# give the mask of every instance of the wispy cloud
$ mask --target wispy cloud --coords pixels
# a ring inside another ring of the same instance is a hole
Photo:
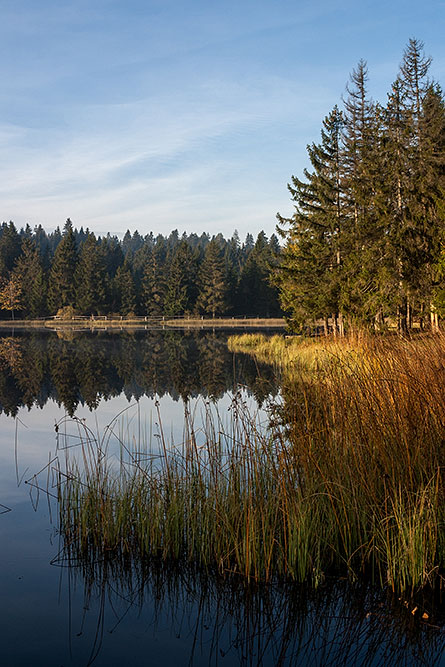
[[[77,223],[102,231],[122,231],[122,225],[145,228],[149,221],[166,231],[173,227],[192,228],[212,223],[247,228],[255,218],[258,228],[273,216],[276,207],[268,211],[265,200],[271,197],[270,193],[257,191],[255,184],[258,178],[252,167],[253,151],[260,160],[269,135],[276,131],[278,122],[288,122],[289,110],[309,102],[296,88],[283,79],[272,77],[260,85],[255,80],[242,85],[229,81],[208,81],[174,94],[170,92],[132,103],[83,106],[66,118],[66,129],[48,130],[7,125],[0,127],[0,139],[10,155],[9,162],[0,164],[0,193],[3,217],[11,217],[23,223],[24,219],[44,223],[54,228],[69,214]],[[272,162],[277,158],[269,154],[268,159]],[[17,207],[22,214],[17,219]]]
[[[105,0],[65,2],[58,0],[3,0],[0,30],[0,218],[54,227],[70,215],[76,223],[101,232],[123,232],[127,227],[165,232],[174,227],[199,231],[211,224],[230,234],[234,228],[273,232],[275,211],[291,208],[285,183],[307,163],[305,145],[319,139],[320,121],[340,99],[350,71],[360,57],[369,59],[372,95],[384,101],[385,89],[393,79],[402,54],[393,35],[409,28],[406,39],[420,27],[430,25],[439,3],[429,10],[407,2],[386,3],[378,0],[370,19],[370,2],[293,2],[289,0],[210,3],[199,0],[190,4],[175,0]],[[440,67],[443,62],[443,39],[427,46]]]

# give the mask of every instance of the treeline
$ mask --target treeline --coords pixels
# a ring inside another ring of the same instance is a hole
[[[85,315],[118,314],[123,315],[174,316],[187,314],[272,316],[280,313],[277,288],[270,284],[270,271],[278,262],[280,247],[275,234],[269,240],[262,231],[255,241],[250,233],[242,244],[236,231],[228,241],[221,234],[211,237],[205,233],[200,236],[193,234],[180,236],[176,230],[167,237],[151,233],[145,236],[127,231],[122,240],[110,235],[97,238],[91,231],[76,230],[68,218],[63,229],[47,234],[41,226],[17,230],[13,222],[3,223],[0,228],[0,305],[6,318],[8,313],[26,318],[37,318],[56,314],[61,311]]]
[[[295,204],[295,214],[287,219],[278,215],[280,232],[286,243],[277,277],[282,305],[295,329],[311,319],[323,319],[326,327],[342,332],[346,324],[382,328],[390,319],[402,333],[408,331],[416,320],[420,327],[438,327],[439,317],[445,317],[445,109],[442,90],[428,75],[431,59],[425,56],[422,42],[411,38],[404,53],[399,73],[388,95],[386,107],[369,99],[367,88],[368,73],[366,63],[362,60],[351,74],[342,109],[335,107],[323,121],[320,144],[313,143],[307,147],[311,168],[304,171],[304,180],[293,176],[289,189]]]

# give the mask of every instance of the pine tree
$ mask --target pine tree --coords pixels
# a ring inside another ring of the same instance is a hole
[[[410,39],[404,53],[399,76],[402,103],[404,115],[406,140],[406,172],[407,176],[406,189],[401,202],[402,208],[398,249],[400,286],[399,329],[404,332],[411,327],[413,314],[417,308],[424,311],[431,298],[431,267],[434,262],[434,238],[437,234],[437,222],[435,213],[438,184],[440,180],[440,162],[443,166],[443,104],[441,91],[431,86],[428,76],[431,58],[424,55],[422,41]]]
[[[39,253],[33,240],[29,238],[25,238],[22,244],[22,255],[18,258],[14,269],[13,274],[18,280],[22,287],[21,302],[21,309],[24,317],[38,318],[46,315],[46,293],[47,289],[45,277],[41,259]]]
[[[250,253],[253,249],[254,245],[254,239],[251,233],[247,233],[246,236],[245,240],[242,246],[241,253],[244,261],[246,261]]]
[[[280,265],[276,273],[276,280],[280,290],[281,305],[287,312],[289,320],[294,327],[300,327],[307,319],[320,317],[326,320],[332,313],[336,322],[339,309],[339,277],[342,267],[342,249],[344,216],[341,192],[341,160],[340,147],[343,125],[343,114],[336,108],[324,119],[320,144],[313,144],[307,147],[309,157],[313,170],[303,170],[306,180],[302,181],[294,176],[288,187],[295,204],[295,213],[289,220],[278,215],[280,225],[277,229],[286,240],[286,245],[282,253]]]
[[[164,314],[164,303],[166,288],[165,263],[166,255],[166,248],[165,239],[159,235],[151,251],[144,270],[142,280],[142,295],[141,300],[143,312],[153,317],[158,317]]]
[[[65,306],[74,306],[75,302],[75,287],[74,276],[78,259],[73,227],[70,219],[67,219],[62,238],[56,249],[49,277],[48,294],[48,306],[51,313],[55,313],[61,308]]]
[[[343,270],[340,300],[340,306],[350,319],[362,325],[371,325],[377,318],[381,319],[381,307],[379,291],[379,273],[383,256],[381,242],[385,220],[380,214],[380,183],[381,175],[380,158],[381,130],[382,115],[379,108],[369,100],[367,90],[368,72],[366,62],[361,60],[350,76],[350,82],[347,87],[348,96],[345,101],[345,129],[343,135],[343,168],[342,189],[345,206],[345,214],[342,229],[342,260]]]
[[[197,274],[197,257],[185,240],[181,240],[173,252],[169,268],[169,273],[166,284],[164,303],[164,313],[167,315],[179,315],[192,309],[195,304],[197,295],[197,288],[196,284]]]
[[[127,258],[125,259],[124,264],[118,268],[114,280],[115,301],[117,308],[121,315],[126,316],[135,312],[136,306],[136,291],[130,264]]]
[[[403,310],[405,312],[404,319],[406,325],[406,294],[403,279],[403,266],[405,211],[408,194],[410,190],[409,179],[409,157],[410,135],[409,122],[404,104],[404,95],[401,84],[400,79],[396,79],[392,86],[384,113],[384,124],[381,157],[382,171],[384,179],[381,191],[383,197],[381,215],[387,220],[381,242],[384,247],[384,261],[380,271],[384,285],[381,290],[386,296],[386,307],[389,314],[399,312],[399,327],[402,323],[401,316]]]
[[[441,280],[440,275],[440,268],[442,265],[445,242],[445,102],[440,86],[431,84],[428,88],[422,101],[422,108],[419,126],[420,135],[422,139],[422,161],[423,165],[421,203],[423,218],[423,227],[421,239],[422,247],[422,259],[423,269],[418,277],[418,297],[422,308],[430,310],[433,327],[438,328],[435,316],[437,309],[435,304]]]
[[[21,252],[21,240],[14,224],[11,220],[9,223],[2,223],[0,230],[0,277],[8,277],[13,268],[15,263]]]
[[[206,247],[204,258],[199,273],[199,281],[201,286],[197,301],[197,307],[200,312],[210,314],[214,317],[225,312],[227,307],[227,289],[225,279],[225,271],[224,260],[220,246],[213,237]]]
[[[262,231],[258,235],[255,245],[241,271],[239,283],[239,302],[243,313],[255,315],[262,317],[268,317],[279,312],[277,287],[270,285],[270,276],[275,264],[275,258],[265,233]]]
[[[75,273],[76,297],[76,307],[82,314],[95,314],[103,312],[105,305],[106,290],[105,271],[103,256],[97,243],[94,233],[88,233],[80,251],[79,259]]]
[[[313,170],[305,172],[306,182],[293,178],[290,188],[297,210],[291,219],[278,218],[284,227],[281,232],[287,242],[277,276],[282,304],[294,322],[303,322],[308,318],[325,318],[329,307],[339,306],[351,322],[381,327],[385,317],[396,315],[400,332],[406,332],[412,325],[413,313],[424,323],[430,307],[432,321],[436,327],[438,314],[442,307],[445,204],[445,105],[441,88],[430,82],[427,77],[431,59],[424,56],[422,43],[411,39],[404,53],[399,76],[393,85],[386,108],[371,102],[367,94],[367,67],[363,60],[352,73],[345,102],[344,129],[338,134],[342,141],[337,144],[337,162],[330,159],[333,142],[325,126],[321,144],[307,147]],[[337,204],[338,224],[334,223],[333,201]],[[337,186],[330,168],[336,163]]]

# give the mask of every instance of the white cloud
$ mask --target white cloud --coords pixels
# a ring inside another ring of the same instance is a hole
[[[259,230],[275,215],[276,205],[267,211],[268,201],[273,201],[273,184],[267,184],[268,165],[261,155],[269,133],[275,131],[279,122],[288,123],[296,108],[304,105],[308,123],[311,107],[318,106],[326,92],[315,89],[309,104],[298,87],[285,80],[271,77],[260,84],[254,80],[244,85],[226,81],[202,83],[174,94],[166,93],[136,102],[116,105],[90,105],[72,110],[67,118],[67,128],[47,131],[8,125],[0,128],[1,149],[9,156],[0,164],[0,218],[33,224],[41,223],[52,229],[69,215],[77,225],[87,226],[100,233],[121,231],[129,226],[145,233],[150,229],[164,231],[177,227],[193,231],[204,228],[211,221],[217,221],[225,233],[252,225]],[[271,153],[265,157],[272,164],[281,158]],[[255,181],[261,182],[262,192],[255,186]]]

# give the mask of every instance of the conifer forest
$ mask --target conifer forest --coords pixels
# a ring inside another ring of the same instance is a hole
[[[150,233],[143,238],[136,230],[132,235],[128,230],[122,240],[110,235],[98,239],[91,231],[77,230],[68,219],[63,228],[47,235],[42,226],[17,230],[13,222],[3,223],[0,229],[0,274],[3,279],[0,300],[4,316],[13,311],[26,318],[37,318],[55,314],[68,307],[78,315],[118,314],[123,316],[146,315],[152,317],[202,314],[210,317],[225,314],[246,314],[267,317],[280,313],[277,288],[269,284],[270,268],[276,264],[280,249],[277,237],[273,234],[269,240],[262,231],[255,240],[249,233],[242,244],[236,231],[228,242],[221,234],[211,238],[208,234],[179,235],[175,230],[167,237]]]
[[[389,322],[403,333],[415,327],[437,329],[445,311],[445,103],[441,86],[429,77],[430,58],[425,55],[422,41],[410,39],[385,105],[371,100],[368,93],[368,68],[362,59],[351,73],[341,107],[335,106],[323,120],[320,141],[306,146],[310,165],[301,177],[293,176],[288,186],[295,209],[291,218],[278,214],[277,233],[283,238],[281,247],[277,237],[260,232],[256,239],[249,233],[243,242],[236,231],[228,241],[222,234],[146,234],[127,231],[122,239],[109,234],[98,238],[92,231],[75,228],[69,218],[62,229],[47,233],[41,225],[17,229],[12,221],[0,226],[0,317],[38,318],[53,315],[70,306],[77,315],[130,314],[151,316],[218,315],[276,316],[284,313],[290,326],[297,330],[310,323],[323,322],[326,331],[345,332],[345,328],[362,327],[382,330]]]

